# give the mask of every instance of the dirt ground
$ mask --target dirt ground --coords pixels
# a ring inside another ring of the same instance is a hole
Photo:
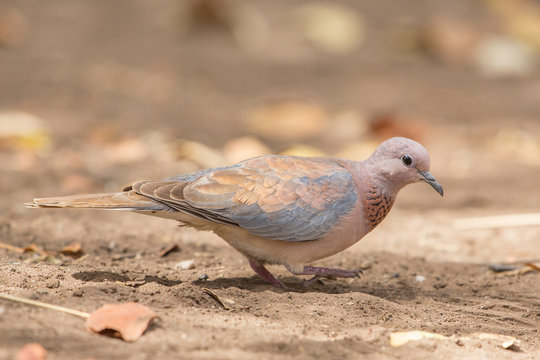
[[[219,2],[205,1],[55,1],[7,0],[1,8],[18,37],[0,49],[0,126],[18,123],[4,113],[20,111],[40,119],[30,132],[12,138],[0,132],[0,243],[22,248],[34,244],[53,253],[72,243],[80,243],[85,255],[78,259],[56,254],[51,257],[0,248],[0,292],[89,312],[106,303],[140,302],[160,316],[138,342],[130,343],[86,332],[82,318],[0,299],[0,359],[14,359],[18,350],[28,342],[42,343],[51,359],[396,359],[540,359],[540,271],[494,273],[488,266],[503,263],[521,268],[527,260],[540,265],[540,228],[536,226],[461,228],[457,219],[540,212],[540,74],[537,68],[517,77],[489,77],[468,61],[441,59],[424,45],[405,49],[395,40],[421,35],[433,19],[444,17],[467,25],[478,37],[506,31],[501,19],[484,2],[456,1],[339,1],[341,5],[362,15],[364,44],[344,55],[325,52],[289,34],[292,8],[288,1]],[[23,203],[37,197],[118,190],[136,180],[172,176],[224,160],[228,143],[245,135],[252,135],[276,154],[300,143],[308,150],[356,157],[388,135],[403,135],[417,137],[431,153],[432,171],[446,191],[443,199],[423,183],[402,190],[391,213],[380,226],[350,249],[317,263],[326,266],[365,270],[362,278],[351,280],[325,280],[306,288],[300,278],[277,266],[270,269],[294,291],[276,290],[254,275],[245,259],[215,235],[177,227],[174,222],[126,212],[24,208]],[[316,131],[300,138],[264,133],[246,127],[245,118],[250,109],[289,100],[310,104],[326,112],[326,127],[338,122],[336,113],[354,114],[355,131]],[[270,30],[263,47],[237,34],[249,20],[264,18]],[[422,339],[394,348],[388,340],[392,332],[421,330],[444,335],[448,339]],[[516,337],[520,344],[505,350],[499,338],[482,338],[478,333]],[[195,155],[187,152],[178,139],[196,141]],[[177,243],[178,250],[160,258],[160,250]],[[183,260],[194,260],[194,268],[183,270],[176,265]],[[388,124],[384,129],[374,125],[383,113]],[[220,297],[229,309],[224,309],[205,289]],[[0,40],[7,33],[0,26]]]

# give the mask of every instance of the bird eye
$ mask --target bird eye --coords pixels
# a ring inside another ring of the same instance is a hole
[[[409,155],[404,155],[401,159],[404,165],[408,166],[412,164],[412,157]]]

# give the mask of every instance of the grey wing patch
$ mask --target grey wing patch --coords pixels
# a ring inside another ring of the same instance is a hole
[[[328,233],[339,221],[345,215],[351,211],[358,199],[355,185],[351,175],[342,167],[332,162],[316,162],[284,157],[265,157],[255,161],[271,164],[278,163],[277,166],[253,166],[249,163],[242,163],[229,167],[209,169],[194,173],[168,178],[161,181],[147,181],[134,184],[133,189],[142,195],[149,197],[170,207],[171,211],[179,211],[214,222],[243,228],[256,235],[270,239],[290,241],[305,241],[318,239]],[[301,161],[304,169],[295,169],[294,165]]]
[[[241,227],[259,236],[272,239],[291,241],[305,241],[317,239],[327,234],[338,223],[341,218],[352,210],[358,198],[355,186],[352,177],[347,172],[339,172],[334,174],[313,179],[297,181],[295,192],[298,196],[295,201],[288,204],[276,211],[268,212],[264,211],[264,205],[256,204],[245,206],[234,206],[230,218]],[[313,200],[313,196],[318,197]]]

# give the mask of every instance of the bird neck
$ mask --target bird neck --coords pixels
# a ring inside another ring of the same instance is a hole
[[[365,218],[369,231],[375,228],[386,216],[390,211],[396,198],[397,194],[401,187],[390,180],[386,174],[380,171],[380,166],[366,161],[357,166],[357,178],[362,185],[363,189],[363,201]]]
[[[374,229],[386,216],[390,212],[395,200],[395,195],[388,192],[379,186],[372,186],[366,189],[364,204],[364,209],[366,220],[370,230]]]

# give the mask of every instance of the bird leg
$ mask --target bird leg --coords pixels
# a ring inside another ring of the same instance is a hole
[[[304,266],[301,271],[292,267],[287,267],[290,272],[296,275],[314,275],[314,277],[308,280],[307,279],[307,283],[311,283],[321,277],[330,278],[349,278],[360,277],[360,274],[363,274],[362,270],[347,270],[336,268],[317,267],[311,266]]]
[[[291,290],[279,280],[272,275],[264,266],[264,265],[255,260],[249,259],[249,264],[251,267],[260,277],[273,286],[284,290]]]

